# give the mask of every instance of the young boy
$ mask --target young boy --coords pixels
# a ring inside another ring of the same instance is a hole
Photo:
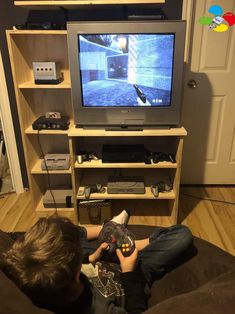
[[[5,255],[5,262],[4,271],[35,304],[59,314],[88,313],[113,313],[117,314],[126,313],[136,314],[141,313],[147,308],[146,287],[151,285],[155,278],[162,275],[178,262],[180,258],[192,244],[192,235],[188,228],[178,225],[167,228],[159,228],[148,238],[136,242],[136,249],[130,256],[124,257],[120,250],[115,250],[121,265],[102,262],[102,252],[108,247],[107,243],[103,243],[93,252],[85,238],[95,236],[100,227],[91,234],[84,228],[76,226],[68,219],[59,217],[41,218],[24,236],[15,241],[14,245]],[[83,255],[81,245],[84,246],[85,255]]]

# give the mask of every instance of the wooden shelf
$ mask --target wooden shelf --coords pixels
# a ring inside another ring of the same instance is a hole
[[[145,137],[167,136],[186,136],[187,132],[184,127],[177,128],[163,129],[149,129],[145,128],[141,131],[108,131],[103,128],[95,128],[95,127],[91,129],[79,128],[75,128],[77,127],[73,126],[69,129],[68,136],[71,137],[116,137],[125,137],[125,136],[129,137],[133,136],[138,137],[142,137],[147,136]]]
[[[173,190],[169,192],[159,193],[159,195],[156,199],[153,195],[151,191],[150,187],[145,187],[145,194],[109,194],[106,192],[104,193],[91,193],[90,198],[91,199],[153,199],[157,200],[161,199],[170,200],[175,199],[175,194]],[[77,199],[85,199],[84,195],[77,195]],[[79,192],[83,193],[82,192],[84,189],[84,187],[80,187],[78,191]],[[107,187],[106,186],[106,190],[107,192]]]
[[[14,35],[67,35],[67,30],[22,30],[15,29],[11,30],[9,30],[5,31],[9,34]]]
[[[70,89],[71,87],[71,83],[68,81],[64,81],[59,84],[55,85],[45,84],[39,85],[41,84],[35,84],[34,82],[30,81],[27,82],[19,84],[19,89]]]
[[[30,8],[31,7],[51,7],[49,6],[56,7],[75,8],[79,6],[102,5],[115,5],[120,4],[118,5],[135,4],[150,4],[165,3],[165,0],[72,0],[74,1],[64,0],[51,1],[43,0],[36,0],[26,1],[21,0],[17,1],[14,1],[14,5],[22,7]]]
[[[142,168],[146,169],[151,168],[171,168],[176,169],[177,167],[177,163],[166,162],[162,162],[150,164],[140,163],[102,163],[102,160],[92,160],[89,162],[84,162],[81,164],[80,164],[77,162],[75,162],[75,168],[81,169],[92,168],[127,168],[125,169],[133,168],[137,168],[142,169]]]
[[[47,135],[51,134],[56,135],[66,135],[68,134],[68,130],[40,130],[38,133],[38,130],[34,130],[31,125],[30,127],[29,125],[29,127],[25,129],[25,134],[39,134],[37,133]]]
[[[31,171],[31,174],[47,174],[47,171],[45,171],[41,170],[41,164],[43,160],[44,159],[39,159],[33,167]],[[71,166],[69,169],[65,170],[49,170],[49,174],[71,174]]]

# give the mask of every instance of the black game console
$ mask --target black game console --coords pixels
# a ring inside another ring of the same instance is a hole
[[[69,126],[70,122],[68,117],[64,116],[63,116],[60,118],[47,118],[44,116],[42,116],[33,122],[32,127],[35,130],[67,130]]]
[[[110,257],[112,256],[116,249],[120,249],[123,255],[126,257],[131,255],[135,249],[135,244],[133,236],[124,225],[118,224],[112,221],[109,221],[104,224],[102,229],[97,240],[101,243],[105,242],[109,244],[107,252]]]
[[[135,145],[116,145],[104,144],[102,150],[102,162],[105,163],[136,163],[143,163],[145,162],[146,150],[144,146],[144,145],[139,144]]]

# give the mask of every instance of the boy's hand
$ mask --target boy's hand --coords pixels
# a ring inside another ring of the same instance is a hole
[[[134,252],[129,256],[128,257],[124,257],[120,249],[118,249],[117,248],[116,253],[119,259],[122,272],[124,273],[126,272],[130,272],[134,270],[137,262],[138,252],[137,248],[135,248]]]
[[[99,261],[101,258],[104,250],[108,248],[108,244],[104,242],[105,243],[103,243],[98,247],[94,253],[89,256],[89,262],[92,263]]]

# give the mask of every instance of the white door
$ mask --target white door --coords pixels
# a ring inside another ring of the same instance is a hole
[[[188,37],[189,51],[186,69],[183,103],[182,118],[182,125],[188,130],[188,135],[185,141],[182,168],[182,183],[191,184],[235,184],[235,24],[225,32],[215,32],[207,26],[199,24],[198,19],[203,16],[210,16],[208,9],[213,5],[220,5],[224,12],[235,12],[235,1],[231,0],[222,0],[218,1],[204,0],[191,1],[193,5],[191,21],[191,31]],[[191,79],[191,87],[196,83],[196,88],[188,87],[188,84]]]

